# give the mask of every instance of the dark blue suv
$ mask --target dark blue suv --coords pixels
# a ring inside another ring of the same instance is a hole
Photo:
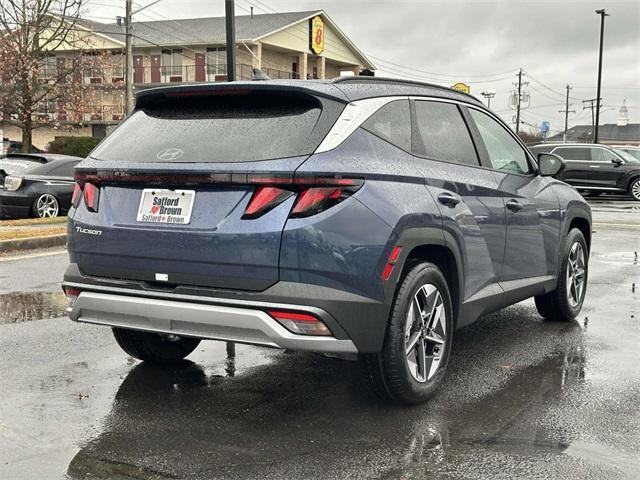
[[[76,184],[68,228],[69,265],[62,285],[70,300],[69,317],[76,321],[112,326],[118,344],[130,355],[149,362],[172,363],[189,355],[203,338],[325,353],[357,354],[374,389],[385,398],[404,404],[427,400],[444,378],[454,331],[497,309],[534,296],[539,313],[551,320],[570,321],[579,313],[585,296],[591,232],[591,209],[574,189],[552,177],[563,169],[563,159],[545,152],[535,159],[509,128],[475,98],[446,88],[396,80],[355,77],[324,81],[273,81],[175,86],[144,91],[138,95],[135,112],[75,169]]]

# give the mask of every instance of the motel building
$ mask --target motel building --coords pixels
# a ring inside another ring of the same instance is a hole
[[[359,73],[363,70],[374,70],[375,66],[356,46],[323,10],[236,16],[236,80],[250,80],[254,69],[259,69],[272,79],[323,79]],[[133,53],[134,87],[136,91],[168,84],[227,81],[225,17],[133,22]],[[37,114],[51,116],[60,126],[56,128],[40,128],[33,131],[33,144],[40,149],[57,136],[77,135],[103,137],[124,118],[124,69],[125,27],[122,19],[108,24],[82,19],[77,27],[85,32],[87,43],[92,49],[83,50],[83,57],[88,59],[69,81],[82,82],[88,87],[87,99],[82,104],[82,112],[71,115],[60,102]],[[56,68],[66,57],[78,52],[58,49],[39,67],[39,81],[45,82],[56,75]],[[21,131],[12,124],[5,113],[1,126],[5,140],[21,140]],[[91,65],[91,57],[100,58],[99,64]]]

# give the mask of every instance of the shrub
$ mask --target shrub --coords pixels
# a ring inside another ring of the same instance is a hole
[[[85,136],[67,136],[65,137],[56,137],[54,141],[50,143],[48,151],[50,153],[70,155],[85,158],[88,154],[101,140],[100,138]]]

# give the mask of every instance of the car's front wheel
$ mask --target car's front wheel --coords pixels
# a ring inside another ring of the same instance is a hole
[[[150,363],[161,364],[171,364],[182,360],[195,350],[200,343],[200,339],[188,337],[180,337],[175,335],[165,334],[160,334],[130,330],[118,328],[113,328],[113,334],[119,346],[128,354],[133,357]]]
[[[451,299],[448,286],[442,272],[432,263],[420,263],[413,266],[406,275],[398,288],[391,311],[383,348],[380,353],[363,356],[361,360],[365,371],[366,379],[375,392],[384,399],[395,403],[414,404],[426,401],[437,389],[444,377],[450,352],[453,329],[453,317]]]
[[[575,228],[568,233],[563,254],[560,272],[556,289],[549,293],[535,297],[535,303],[538,311],[545,319],[566,322],[574,320],[582,308],[586,292],[588,276],[588,247],[583,234],[579,229]]]
[[[631,183],[629,188],[629,192],[633,199],[637,201],[640,201],[640,178],[635,178]]]

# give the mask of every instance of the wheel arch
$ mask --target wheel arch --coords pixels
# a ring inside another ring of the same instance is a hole
[[[397,264],[400,268],[394,269],[393,282],[388,282],[393,291],[386,292],[393,298],[398,285],[413,265],[420,262],[431,262],[441,270],[449,287],[454,315],[454,326],[457,326],[461,304],[464,292],[463,271],[462,263],[460,254],[452,238],[448,243],[445,238],[446,233],[440,228],[412,228],[402,233],[395,244],[402,247],[402,253]]]

